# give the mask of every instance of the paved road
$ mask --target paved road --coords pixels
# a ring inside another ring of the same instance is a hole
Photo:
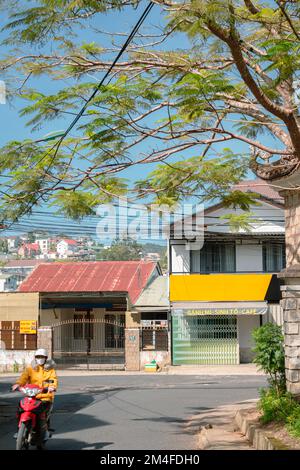
[[[188,419],[202,410],[213,408],[220,405],[233,403],[257,397],[259,388],[267,384],[263,376],[191,376],[145,375],[129,376],[114,376],[64,377],[60,378],[60,389],[55,401],[55,412],[52,419],[52,425],[56,430],[55,435],[47,444],[48,449],[62,450],[79,449],[101,449],[106,450],[115,449],[170,450],[197,449],[196,438],[185,428]],[[14,449],[15,442],[12,437],[15,427],[13,420],[0,423],[0,449]],[[12,414],[19,394],[7,394],[8,387],[13,382],[13,378],[1,378],[0,383],[0,403],[6,402]]]

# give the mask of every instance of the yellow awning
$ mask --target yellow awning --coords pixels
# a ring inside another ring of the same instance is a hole
[[[170,301],[176,302],[185,301],[211,301],[215,302],[234,301],[262,301],[266,300],[266,296],[273,276],[272,274],[240,274],[198,274],[170,275]]]

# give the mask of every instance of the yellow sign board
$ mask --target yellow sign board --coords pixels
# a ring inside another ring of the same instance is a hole
[[[22,320],[24,321],[20,321],[20,334],[36,334],[37,332],[37,330],[36,321],[28,320]]]
[[[197,302],[216,302],[249,301],[264,301],[272,278],[272,274],[240,274],[235,274],[182,274],[184,275],[176,274],[170,275],[170,300],[174,302],[182,302],[186,301]]]

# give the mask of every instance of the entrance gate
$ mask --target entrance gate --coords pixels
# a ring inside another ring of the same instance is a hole
[[[230,315],[213,315],[207,316],[203,315],[194,316],[174,315],[172,318],[172,341],[173,365],[201,365],[205,364],[210,365],[217,364],[222,365],[239,363],[239,348],[237,328],[237,320],[236,316]]]
[[[52,325],[53,333],[53,357],[58,366],[67,367],[78,367],[92,369],[124,369],[125,359],[125,315],[120,315],[118,320],[114,320],[114,315],[105,315],[103,319],[85,318],[78,318],[62,321],[56,324]]]

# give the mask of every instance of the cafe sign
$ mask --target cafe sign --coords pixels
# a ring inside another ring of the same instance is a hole
[[[20,321],[20,334],[36,334],[37,332],[37,323],[36,321],[28,320],[22,320],[24,321]]]
[[[216,315],[263,315],[267,313],[268,306],[262,307],[256,307],[250,308],[252,307],[222,308],[211,308],[189,309],[176,309],[171,313],[175,315],[194,316],[207,315],[205,316]]]

